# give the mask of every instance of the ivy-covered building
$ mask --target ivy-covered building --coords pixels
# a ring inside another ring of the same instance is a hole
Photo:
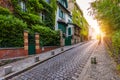
[[[3,12],[5,11],[9,11],[5,9],[7,9],[11,10],[10,11],[10,15],[11,15],[27,24],[27,29],[31,31],[37,31],[41,33],[43,28],[45,29],[44,32],[46,34],[42,35],[42,34],[40,35],[42,40],[42,43],[43,41],[46,46],[46,44],[53,45],[57,44],[59,39],[59,36],[55,36],[59,34],[57,31],[57,33],[53,32],[53,34],[50,35],[52,36],[46,37],[46,36],[51,34],[47,33],[48,28],[50,28],[52,31],[57,30],[61,30],[63,34],[63,39],[64,45],[69,45],[80,42],[81,41],[81,35],[84,35],[86,35],[86,29],[88,28],[85,28],[86,24],[84,17],[82,12],[78,6],[75,2],[71,4],[74,4],[74,7],[70,8],[68,7],[71,7],[70,2],[68,4],[68,1],[75,1],[73,0],[0,0],[0,8],[3,10],[0,10],[3,14],[7,12]],[[4,10],[1,6],[5,8]],[[79,33],[81,33],[82,34],[80,35]],[[56,38],[51,38],[54,37],[55,37]],[[73,10],[68,10],[71,9]],[[72,11],[72,15],[71,13]],[[54,36],[53,35],[54,33]],[[54,40],[55,39],[57,40]]]
[[[55,26],[54,28],[55,22],[56,13],[55,15],[56,9],[56,0],[0,0],[0,26],[2,26],[4,32],[2,32],[2,37],[0,34],[0,44],[3,43],[2,47],[3,46],[4,48],[4,43],[10,44],[13,46],[11,47],[16,47],[16,43],[18,44],[17,47],[19,47],[23,46],[23,34],[24,29],[26,29],[31,33],[39,32],[37,33],[39,33],[41,37],[40,38],[41,42],[40,43],[45,46],[50,46],[59,45],[59,32],[55,31]],[[19,25],[20,24],[20,20],[22,25],[23,23],[25,26],[26,27],[22,30],[17,30],[16,29],[15,25]],[[9,33],[9,29],[10,28],[6,28],[5,30],[5,26],[11,28],[11,32],[12,30],[12,29],[17,31],[13,34]],[[22,36],[19,38],[17,37],[20,40],[15,41],[15,39],[16,37],[10,37],[14,35],[14,36],[19,35]],[[16,17],[19,22],[14,24],[14,22],[12,21],[16,20]],[[9,37],[3,35],[7,35],[9,34]],[[6,47],[9,47],[9,45],[6,45]],[[4,22],[6,20],[6,23],[1,23]],[[22,45],[19,45],[19,43],[22,44]],[[12,17],[9,17],[7,16],[12,16]],[[4,41],[7,39],[8,41]],[[12,19],[7,19],[8,18],[10,18]],[[9,41],[11,40],[13,40],[14,41]],[[11,18],[15,17],[13,19]],[[11,24],[9,23],[12,22]],[[7,25],[5,24],[8,23]],[[10,43],[13,42],[12,44]],[[20,41],[21,39],[22,41]],[[1,44],[0,46],[1,48]],[[49,34],[50,33],[52,34]]]
[[[0,0],[0,6],[5,7],[3,8],[7,8],[12,12],[13,12],[14,15],[20,19],[21,19],[25,22],[30,26],[36,24],[37,24],[41,25],[46,26],[54,30],[55,20],[55,16],[56,6],[55,8],[56,4],[56,0]]]
[[[68,4],[68,9],[72,14],[72,18],[73,24],[78,25],[76,26],[80,28],[79,35],[74,35],[74,38],[77,39],[77,42],[86,40],[88,36],[88,26],[89,26],[86,20],[83,15],[83,13],[76,1],[77,0],[68,0],[69,6]],[[80,39],[80,40],[79,41],[79,39]]]

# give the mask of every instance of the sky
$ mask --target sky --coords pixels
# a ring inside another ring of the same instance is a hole
[[[99,33],[99,27],[97,26],[99,26],[96,20],[92,19],[94,18],[88,14],[89,10],[88,12],[88,8],[90,8],[90,2],[96,1],[94,0],[76,0],[77,2],[84,14],[84,16],[88,22],[91,27],[95,29],[96,33]]]

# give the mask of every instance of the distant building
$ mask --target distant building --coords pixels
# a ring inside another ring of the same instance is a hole
[[[81,19],[81,17],[83,14],[81,10],[75,0],[68,0],[69,5],[68,10],[71,11],[73,24],[75,25],[73,25],[74,27],[74,33],[76,34],[73,34],[73,43],[78,43],[82,41],[81,38],[81,33],[80,35],[82,22]]]

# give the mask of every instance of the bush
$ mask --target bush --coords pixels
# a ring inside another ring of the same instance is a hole
[[[24,29],[28,28],[27,27],[26,23],[22,23],[24,22],[10,15],[8,16],[0,15],[0,33],[1,31],[0,36],[0,47],[19,47],[23,46],[23,33]]]
[[[41,44],[39,45],[44,46],[59,46],[60,42],[58,41],[60,41],[59,32],[57,31],[51,30],[50,28],[38,25],[34,25],[36,26],[32,26],[32,32],[38,32],[40,35],[40,42]]]

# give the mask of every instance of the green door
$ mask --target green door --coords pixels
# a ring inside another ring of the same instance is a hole
[[[72,36],[68,36],[70,37],[66,37],[65,40],[65,45],[67,46],[72,44],[71,41],[72,40]]]
[[[61,31],[62,29],[62,32],[66,34],[66,25],[61,23],[58,23],[58,27]]]
[[[29,34],[28,39],[28,51],[29,55],[32,55],[36,53],[35,48],[35,35],[33,34]]]

